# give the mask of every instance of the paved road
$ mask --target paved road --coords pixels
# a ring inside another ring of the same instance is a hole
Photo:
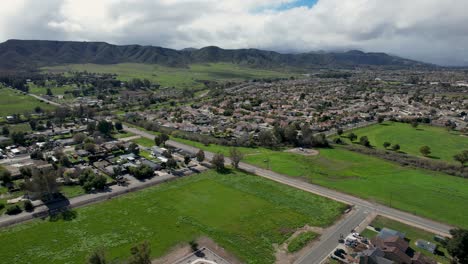
[[[27,94],[35,98],[48,103],[55,106],[62,106],[61,104],[50,100],[44,98],[40,96],[33,94],[29,93]]]
[[[362,222],[363,222],[370,213],[370,212],[363,208],[357,208],[354,210],[347,216],[332,227],[328,229],[321,235],[319,239],[319,243],[310,251],[299,259],[294,262],[296,263],[321,263],[336,247],[340,238],[340,235],[346,236]]]
[[[239,168],[259,176],[284,184],[309,192],[333,199],[356,207],[354,212],[340,223],[336,225],[321,237],[321,242],[302,258],[295,263],[319,263],[338,245],[338,239],[340,234],[347,234],[364,220],[369,213],[381,215],[437,234],[448,235],[451,226],[395,209],[380,204],[372,203],[363,199],[305,182],[299,179],[290,177],[268,170],[262,169],[246,163],[240,162]],[[192,153],[196,153],[199,149],[174,141],[170,140],[165,143],[173,147],[179,148]],[[124,129],[137,135],[148,138],[153,139],[154,135],[138,129],[124,126]],[[207,159],[213,158],[213,153],[205,151],[205,155]],[[230,162],[227,157],[226,163]]]

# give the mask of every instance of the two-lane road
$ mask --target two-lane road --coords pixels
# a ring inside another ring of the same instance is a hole
[[[335,248],[338,243],[339,234],[347,234],[366,218],[369,213],[381,215],[440,235],[449,235],[449,230],[453,228],[446,224],[441,223],[376,203],[372,203],[366,200],[320,186],[308,183],[296,178],[289,177],[278,173],[241,162],[239,168],[256,175],[309,192],[351,205],[356,207],[353,213],[326,233],[320,238],[320,243],[302,258],[295,263],[319,263]],[[188,152],[195,153],[200,149],[170,140],[165,143],[173,147],[182,149]],[[138,129],[124,126],[125,130],[147,138],[153,139],[154,135]],[[213,153],[205,151],[205,155],[207,159],[213,158]],[[227,157],[226,163],[231,162]]]

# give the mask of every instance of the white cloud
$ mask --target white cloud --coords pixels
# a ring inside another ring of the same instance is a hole
[[[381,51],[437,63],[468,64],[468,16],[465,12],[468,3],[464,0],[320,0],[313,7],[298,7],[282,10],[277,8],[286,4],[291,5],[295,0],[117,0],[18,0],[4,3],[0,12],[0,39],[5,40],[10,38],[106,41],[119,44],[135,44],[156,45],[174,48],[197,47],[215,45],[227,48],[258,48],[282,51],[302,51],[344,49],[355,48],[370,51]]]

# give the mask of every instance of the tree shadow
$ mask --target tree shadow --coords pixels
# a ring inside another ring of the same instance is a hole
[[[71,221],[77,218],[78,214],[77,212],[68,208],[62,208],[61,210],[53,212],[50,212],[49,222],[56,222],[60,220],[67,221]]]
[[[390,126],[390,124],[382,123],[381,123],[378,125],[385,126]]]
[[[424,129],[420,128],[416,128],[417,131],[424,131]]]
[[[440,157],[431,155],[425,156],[428,158],[439,160],[440,160]]]

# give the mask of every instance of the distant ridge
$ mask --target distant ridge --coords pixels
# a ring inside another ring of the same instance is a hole
[[[368,66],[376,66],[396,68],[422,68],[433,67],[433,65],[393,56],[383,53],[368,53],[354,50],[346,52],[314,52],[295,54],[284,54],[276,52],[254,49],[223,49],[213,46],[196,49],[191,48],[178,50],[152,46],[130,45],[114,45],[103,42],[50,41],[44,40],[9,40],[0,44],[0,70],[32,70],[44,66],[85,63],[105,64],[126,63],[124,62],[155,64],[174,67],[184,67],[193,63],[205,63],[224,62],[260,68],[294,67],[307,68],[348,68]]]

